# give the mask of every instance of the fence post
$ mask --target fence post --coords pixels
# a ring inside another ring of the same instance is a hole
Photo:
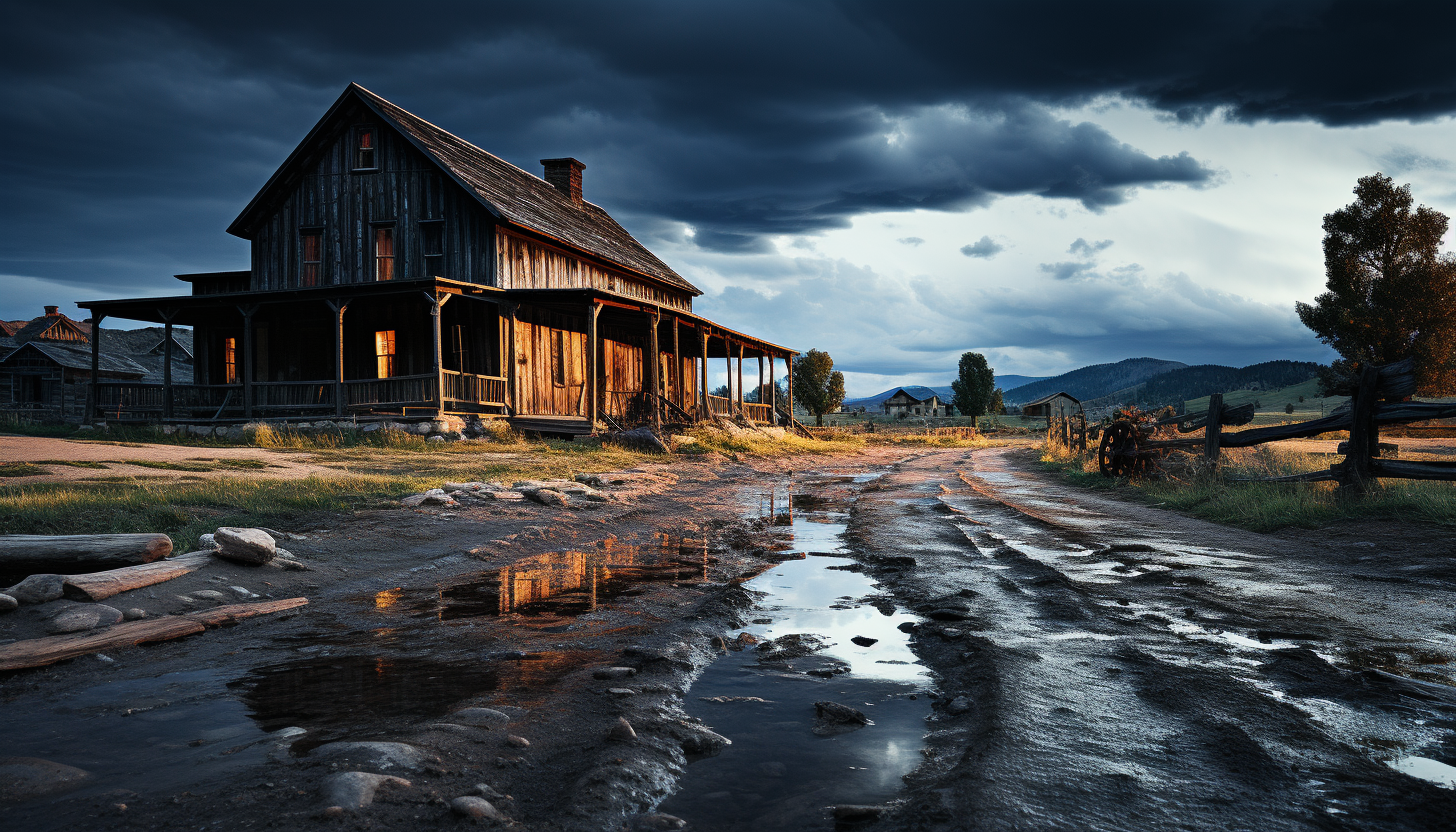
[[[1345,475],[1341,480],[1341,487],[1356,495],[1363,494],[1373,470],[1372,462],[1373,456],[1378,447],[1378,429],[1375,419],[1378,382],[1378,370],[1371,364],[1367,364],[1362,370],[1358,386],[1354,393],[1348,453],[1345,462]]]
[[[1216,463],[1220,457],[1221,421],[1223,406],[1223,393],[1212,393],[1210,399],[1206,419],[1204,455],[1206,459]]]

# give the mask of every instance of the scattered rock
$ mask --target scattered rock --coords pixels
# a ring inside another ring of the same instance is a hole
[[[417,507],[423,504],[426,498],[425,494],[415,494],[404,497],[400,500],[400,504],[405,507]]]
[[[631,430],[614,432],[610,433],[605,437],[608,441],[632,448],[663,453],[671,453],[671,448],[649,427],[644,426]]]
[[[526,496],[539,503],[549,506],[565,506],[569,505],[569,499],[564,493],[551,489],[541,488],[526,492]]]
[[[511,721],[511,717],[504,713],[495,709],[480,707],[464,708],[450,714],[448,719],[459,724],[477,727],[490,728],[497,728],[502,727]]]
[[[211,533],[207,533],[200,536],[198,540],[198,549],[201,551],[210,551],[216,548],[217,544],[215,539],[215,535]]]
[[[624,688],[614,687],[607,690],[608,693],[615,696],[622,697],[633,696],[637,694],[637,690],[630,688]]]
[[[781,661],[806,656],[823,649],[827,644],[823,638],[814,634],[796,633],[785,635],[759,645],[757,649],[761,655],[761,661]]]
[[[242,586],[228,586],[229,590],[242,599],[258,598],[259,596]]]
[[[689,723],[683,723],[687,733],[680,740],[680,746],[686,754],[702,756],[716,756],[727,746],[732,744],[731,740],[703,726]]]
[[[520,492],[509,490],[483,492],[479,495],[491,499],[501,501],[521,501],[525,499],[525,495]]]
[[[529,740],[523,737],[516,735],[509,735],[506,739],[506,744],[518,748],[529,748],[531,744]]]
[[[722,704],[731,703],[757,703],[768,704],[773,701],[754,696],[713,696],[711,697],[698,697],[702,701]]]
[[[420,771],[427,766],[439,764],[439,758],[435,755],[405,743],[391,742],[333,742],[314,748],[309,757],[368,768]]]
[[[897,629],[902,632],[909,634],[913,634],[919,626],[918,622],[906,621],[897,626]]]
[[[635,676],[637,672],[635,668],[618,666],[605,668],[594,671],[593,678],[601,680],[611,680],[629,678]]]
[[[295,559],[279,557],[272,561],[274,565],[289,571],[311,571],[312,568],[301,562]]]
[[[10,612],[16,610],[19,606],[19,601],[15,598],[6,594],[0,594],[0,613]]]
[[[713,636],[710,640],[710,645],[713,649],[721,651],[726,651],[728,648],[727,642],[720,636]]]
[[[509,796],[502,793],[485,783],[479,783],[474,786],[476,791],[479,796],[492,800],[511,800]]]
[[[869,647],[878,642],[878,639],[861,636],[856,636],[851,638],[851,641],[855,644],[864,647]]]
[[[873,724],[871,720],[862,712],[854,708],[826,700],[814,702],[817,718],[826,722],[864,726]]]
[[[0,803],[15,802],[73,789],[91,778],[90,773],[78,768],[38,758],[22,757],[0,757]]]
[[[123,611],[123,619],[127,621],[144,619],[148,617],[148,613],[144,610],[140,608],[130,608]]]
[[[683,829],[688,825],[686,821],[678,817],[663,813],[653,813],[632,816],[629,821],[629,832],[668,832]]]
[[[623,717],[619,717],[608,732],[607,737],[610,740],[622,742],[631,742],[636,740],[637,736],[635,731],[629,722]]]
[[[503,820],[504,816],[488,801],[482,797],[470,796],[463,796],[453,799],[450,803],[451,809],[455,814],[477,820],[489,820],[496,821]]]
[[[66,610],[55,617],[48,626],[48,632],[55,634],[73,633],[112,625],[122,620],[123,614],[114,608],[99,604],[81,604]]]
[[[432,505],[453,506],[458,503],[452,498],[442,489],[431,489],[424,492],[422,505]]]
[[[192,598],[215,602],[220,604],[230,600],[224,593],[216,590],[198,590],[191,593]]]
[[[958,696],[949,701],[946,706],[946,711],[953,715],[959,715],[972,710],[973,704],[969,698],[965,696]]]
[[[246,528],[222,527],[215,532],[215,540],[218,547],[215,555],[223,559],[240,563],[258,565],[268,563],[276,556],[276,544],[272,536],[260,529]]]
[[[969,616],[967,612],[962,610],[950,608],[937,608],[926,613],[927,617],[933,620],[954,622],[967,620]]]
[[[371,804],[378,789],[386,785],[398,786],[406,788],[411,786],[410,781],[396,776],[356,771],[335,773],[324,779],[320,787],[326,803],[331,807],[340,807],[344,809],[361,809]]]
[[[62,597],[64,579],[61,575],[47,574],[30,575],[14,586],[4,592],[21,604],[40,604],[56,600]]]

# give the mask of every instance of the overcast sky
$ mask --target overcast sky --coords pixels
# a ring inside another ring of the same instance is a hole
[[[51,302],[78,316],[74,300],[183,293],[172,273],[248,268],[248,246],[223,230],[351,80],[535,173],[542,157],[574,156],[586,163],[585,192],[703,292],[694,309],[726,324],[802,350],[828,349],[856,396],[901,383],[948,384],[962,350],[984,351],[998,372],[1048,376],[1090,363],[1138,356],[1239,365],[1277,358],[1327,360],[1331,356],[1295,319],[1292,304],[1322,290],[1321,217],[1350,201],[1356,178],[1378,170],[1412,184],[1417,201],[1456,213],[1456,64],[1450,58],[1456,3],[906,2],[339,3],[51,3],[7,3],[0,56],[0,318],[30,318]]]

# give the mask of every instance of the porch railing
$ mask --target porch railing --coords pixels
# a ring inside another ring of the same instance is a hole
[[[447,370],[443,372],[445,396],[446,401],[451,401],[482,405],[505,406],[506,379],[502,377],[486,376],[457,372]]]
[[[301,410],[333,408],[335,384],[333,380],[319,381],[253,383],[253,407],[267,410]]]
[[[744,414],[749,420],[760,423],[767,424],[773,422],[773,409],[771,405],[767,404],[745,402],[743,405]]]
[[[437,400],[436,393],[436,375],[432,373],[376,379],[344,380],[345,402],[350,407],[365,405],[414,406],[433,406]]]
[[[711,394],[707,396],[709,414],[713,416],[731,417],[735,415],[734,401],[729,398],[716,396]]]

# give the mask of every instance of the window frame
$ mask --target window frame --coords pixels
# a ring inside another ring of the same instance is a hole
[[[445,244],[444,219],[423,219],[417,221],[417,233],[419,240],[423,277],[442,277]]]
[[[355,125],[351,133],[350,156],[350,170],[357,173],[362,172],[377,172],[379,168],[379,146],[378,141],[379,131],[375,125]],[[369,165],[360,164],[363,160],[361,154],[367,150],[370,154]],[[364,138],[368,137],[369,147],[364,147]]]
[[[371,223],[370,250],[371,273],[374,282],[391,281],[397,279],[399,273],[397,268],[398,264],[396,225],[395,221],[380,221]],[[380,254],[380,232],[388,232],[388,236],[390,253],[387,257]],[[388,260],[388,277],[381,277],[381,265],[383,260]]]
[[[376,364],[375,368],[377,379],[395,378],[397,367],[397,330],[375,330],[374,335]],[[379,336],[387,336],[384,340]]]
[[[222,341],[222,360],[223,384],[236,384],[240,381],[238,354],[238,338],[234,336],[223,336]]]
[[[324,285],[324,228],[320,226],[306,226],[300,228],[298,232],[299,245],[299,286],[304,287],[314,287]],[[308,238],[313,238],[317,240],[316,260],[308,260]],[[309,266],[315,266],[312,276],[313,280],[309,281]]]

